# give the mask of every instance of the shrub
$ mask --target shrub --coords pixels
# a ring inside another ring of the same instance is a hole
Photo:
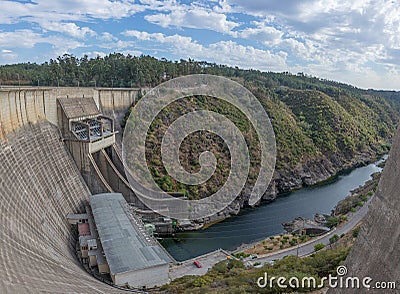
[[[353,238],[357,238],[360,231],[360,227],[356,228],[352,231],[352,234]]]
[[[341,221],[347,221],[348,217],[347,219],[347,216],[342,216],[341,219]]]
[[[318,251],[324,248],[326,246],[324,244],[318,243],[320,244],[316,244],[314,247],[314,250],[317,251]]]
[[[204,278],[200,277],[199,277],[195,279],[192,284],[193,287],[200,287],[204,286],[208,284],[206,280]]]
[[[330,244],[332,244],[338,241],[339,240],[339,236],[336,234],[330,238],[329,239]]]
[[[223,273],[227,272],[228,268],[227,270],[227,263],[226,261],[222,261],[218,263],[213,266],[213,270],[217,271],[219,273]]]
[[[237,258],[245,258],[250,256],[251,255],[243,252],[239,252],[241,253],[236,253],[235,256]]]
[[[230,259],[232,260],[229,260],[227,267],[230,271],[233,268],[244,268],[245,266],[242,261],[234,259]]]
[[[350,211],[353,212],[357,211],[356,210],[353,206]]]
[[[327,219],[326,226],[330,228],[332,228],[338,225],[339,223],[339,219],[336,217],[331,217]]]

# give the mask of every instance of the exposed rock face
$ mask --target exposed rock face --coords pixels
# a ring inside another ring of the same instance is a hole
[[[327,180],[344,170],[351,169],[367,164],[373,161],[377,158],[378,154],[372,150],[370,150],[353,155],[336,154],[322,155],[316,159],[309,160],[304,163],[298,164],[294,169],[282,171],[275,170],[271,183],[261,199],[256,205],[259,205],[263,201],[270,202],[276,199],[279,193],[287,193],[301,188],[305,186],[309,186],[317,184]],[[221,216],[227,218],[240,212],[240,209],[247,205],[251,192],[250,186],[246,185],[242,192],[230,205],[220,212],[216,217],[221,218]],[[206,223],[211,221],[211,218],[202,220]]]
[[[335,293],[400,293],[400,184],[400,128],[399,128],[379,183],[378,188],[355,244],[352,249],[346,261],[348,272],[347,276],[355,276],[361,278],[369,276],[373,279],[370,290],[364,289],[331,289],[328,294]],[[375,281],[396,282],[397,290],[383,290],[371,289]]]
[[[339,172],[346,169],[351,169],[363,165],[372,161],[376,158],[377,154],[373,150],[369,150],[354,155],[348,154],[339,154],[341,153],[321,155],[320,156],[298,164],[294,169],[282,171],[275,170],[274,179],[276,187],[279,192],[287,192],[307,186],[313,185],[326,180],[335,175]]]

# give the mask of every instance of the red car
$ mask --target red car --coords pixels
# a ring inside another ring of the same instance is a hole
[[[202,266],[200,262],[196,260],[192,263],[198,268],[202,268]]]

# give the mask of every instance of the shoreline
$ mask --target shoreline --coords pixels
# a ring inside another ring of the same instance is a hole
[[[332,211],[333,213],[337,207],[343,202],[347,201],[355,196],[359,196],[361,191],[366,195],[361,195],[368,197],[363,201],[363,205],[359,205],[360,202],[350,210],[345,213],[335,214],[331,215],[331,217],[340,219],[338,225],[334,227],[325,233],[309,237],[302,241],[293,245],[284,247],[279,249],[275,248],[272,250],[265,251],[261,256],[266,256],[280,252],[284,252],[288,250],[292,249],[299,245],[304,245],[322,238],[328,234],[332,234],[336,229],[344,225],[347,221],[349,215],[354,213],[360,209],[364,205],[370,201],[374,195],[374,189],[379,182],[381,172],[371,174],[372,179],[366,181],[363,185],[356,188],[351,191],[343,200],[339,201]],[[296,236],[298,237],[300,235],[294,235],[287,232],[276,235],[266,236],[262,240],[258,240],[251,243],[246,244],[242,244],[235,249],[231,251],[233,255],[234,254],[243,253],[247,254],[252,255],[251,249],[255,249],[261,245],[265,247],[271,244],[266,240],[274,240],[281,241],[287,237],[287,243]],[[373,194],[369,194],[371,191]],[[377,160],[380,161],[381,159]]]
[[[255,208],[259,207],[263,205],[267,205],[272,202],[274,202],[277,198],[289,196],[290,194],[305,188],[316,188],[334,183],[337,181],[340,176],[349,174],[350,173],[357,168],[363,167],[373,163],[378,164],[379,160],[385,162],[385,156],[387,159],[388,153],[382,153],[377,155],[367,161],[357,163],[350,167],[345,168],[339,171],[334,175],[326,179],[316,183],[312,185],[303,185],[302,187],[285,192],[279,192],[274,199],[267,200],[262,198],[259,203],[253,206],[247,205],[241,207],[237,215],[245,208]],[[225,217],[210,221],[211,222],[202,222],[202,226],[198,229],[204,230],[207,229],[216,224],[228,219],[234,215],[230,214]],[[189,230],[184,231],[193,231],[193,229]],[[346,198],[350,196],[349,194]]]

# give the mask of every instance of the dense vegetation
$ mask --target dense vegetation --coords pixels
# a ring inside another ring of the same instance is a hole
[[[361,153],[371,158],[377,154],[387,152],[399,118],[399,92],[363,90],[352,86],[302,74],[278,73],[247,70],[203,62],[181,60],[176,62],[146,56],[134,57],[115,53],[104,57],[90,58],[86,56],[79,58],[69,55],[65,55],[41,64],[28,63],[0,66],[0,84],[17,85],[68,86],[136,87],[145,88],[154,86],[168,79],[187,74],[206,73],[226,76],[242,84],[254,93],[266,110],[274,127],[277,144],[277,174],[297,179],[297,182],[284,187],[289,182],[284,179],[277,186],[279,191],[286,191],[304,184],[315,183],[313,176],[319,174],[321,169],[313,171],[313,165],[318,164],[326,166],[330,173],[337,172]],[[229,169],[229,155],[224,144],[218,137],[203,132],[187,138],[181,148],[182,162],[186,169],[194,172],[198,170],[198,154],[205,150],[214,151],[218,160],[217,173],[201,187],[185,186],[169,178],[162,166],[159,149],[163,131],[180,115],[194,109],[210,109],[227,115],[243,133],[250,148],[252,162],[248,185],[252,184],[258,173],[257,161],[259,157],[257,138],[252,127],[238,109],[221,101],[205,97],[182,99],[164,110],[153,123],[152,130],[149,134],[147,145],[147,158],[150,163],[153,175],[160,186],[167,191],[180,191],[188,194],[192,198],[198,198],[210,194],[225,182]]]
[[[279,288],[275,282],[273,287],[258,288],[257,281],[258,278],[264,276],[264,272],[267,272],[268,277],[284,277],[288,280],[292,277],[297,277],[300,281],[304,277],[314,277],[317,282],[316,285],[320,284],[321,278],[326,277],[330,274],[336,277],[336,268],[343,264],[350,249],[339,246],[334,249],[319,251],[309,257],[301,258],[294,256],[289,256],[281,260],[277,260],[274,265],[266,265],[260,268],[246,268],[242,262],[237,260],[223,261],[217,264],[203,276],[186,276],[175,280],[168,285],[161,287],[168,293],[279,293],[308,292],[314,290],[306,285],[303,287],[293,288]]]

